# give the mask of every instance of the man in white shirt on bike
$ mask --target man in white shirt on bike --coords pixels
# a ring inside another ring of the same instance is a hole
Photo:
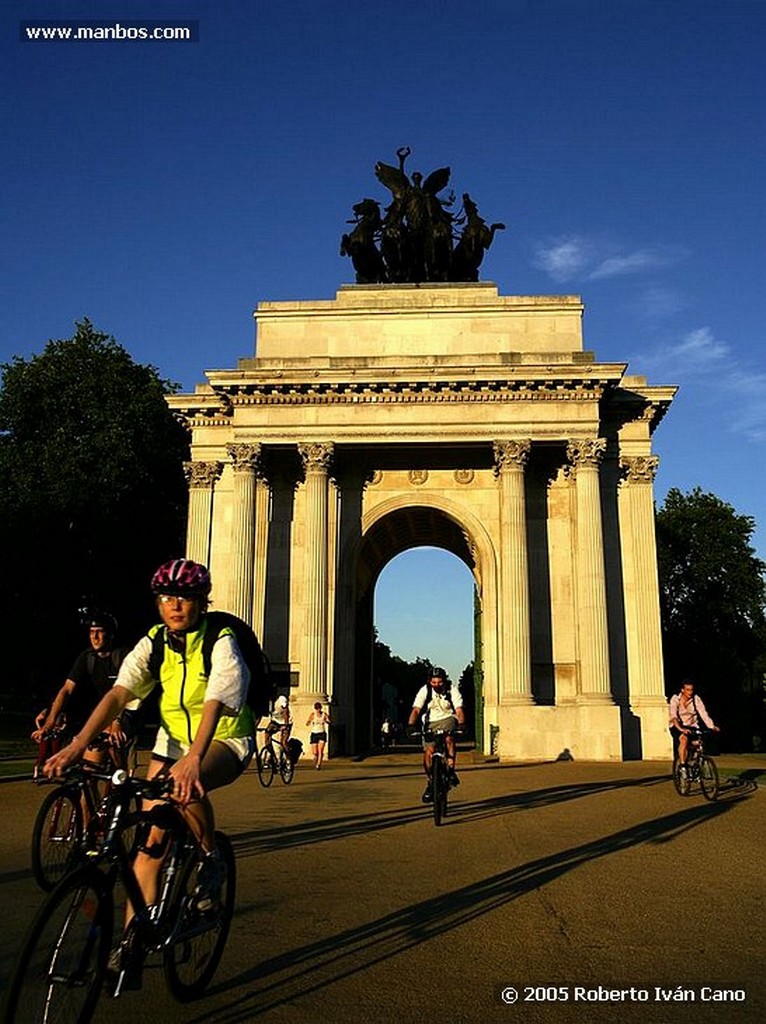
[[[431,670],[429,679],[416,695],[408,722],[408,727],[413,727],[422,715],[424,735],[424,769],[428,779],[427,785],[421,799],[425,803],[433,802],[433,793],[431,777],[431,765],[434,747],[434,743],[426,737],[427,732],[437,730],[446,732],[447,764],[450,780],[453,787],[459,785],[459,780],[455,770],[455,741],[453,732],[464,727],[465,721],[460,691],[457,687],[453,689],[443,668],[436,667]]]

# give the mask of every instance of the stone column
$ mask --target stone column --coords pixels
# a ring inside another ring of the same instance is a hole
[[[231,562],[229,568],[229,583],[230,589],[228,607],[235,614],[252,625],[255,546],[255,514],[256,474],[260,464],[262,451],[259,444],[236,443],[227,446],[227,452],[232,461],[233,471],[233,512]]]
[[[214,487],[222,472],[223,464],[219,462],[192,461],[184,463],[184,471],[189,487],[189,506],[188,510],[186,556],[191,559],[209,566],[213,499]]]
[[[265,622],[267,566],[269,535],[270,487],[265,470],[259,461],[255,469],[255,540],[253,597],[252,610],[252,626],[263,643]]]
[[[581,674],[579,700],[584,703],[612,703],[610,683],[605,570],[600,492],[599,468],[606,446],[605,438],[571,440],[567,445],[567,456],[574,468],[576,500],[576,610]]]
[[[664,703],[662,646],[653,489],[653,483],[659,462],[658,456],[621,457],[620,466],[623,475],[619,487],[619,510],[622,541],[623,575],[625,582],[625,603],[630,702],[659,698]]]
[[[328,607],[328,479],[335,446],[328,441],[297,445],[305,473],[306,503],[305,569],[306,587],[306,606],[304,634],[304,653],[301,670],[301,690],[307,696],[324,698],[326,688]]]
[[[501,677],[500,696],[501,703],[532,704],[530,609],[525,498],[525,468],[531,448],[530,439],[494,441],[495,470],[500,483],[500,527],[501,535],[500,568]]]

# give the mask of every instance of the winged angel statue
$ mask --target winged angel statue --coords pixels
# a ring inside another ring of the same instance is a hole
[[[351,257],[358,283],[383,283],[453,281],[476,281],[484,253],[491,245],[496,231],[504,229],[504,224],[486,224],[468,193],[464,193],[461,211],[457,216],[450,211],[455,199],[454,192],[440,198],[450,179],[450,167],[439,168],[425,178],[417,170],[409,177],[405,171],[405,163],[411,152],[409,146],[397,150],[398,168],[378,161],[374,169],[377,179],[391,192],[392,200],[381,217],[380,203],[367,197],[353,207],[353,230],[342,236],[340,254]]]

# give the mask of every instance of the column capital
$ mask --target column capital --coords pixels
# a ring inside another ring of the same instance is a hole
[[[232,464],[234,473],[252,473],[259,477],[263,477],[263,446],[258,443],[233,443],[228,445],[226,449]]]
[[[579,466],[586,468],[598,468],[604,456],[606,448],[606,438],[580,438],[568,440],[566,452],[568,459],[575,468]]]
[[[297,448],[306,473],[327,473],[332,463],[335,447],[333,442],[312,442],[308,443],[299,443]]]
[[[531,449],[531,439],[501,440],[493,441],[493,452],[495,464],[495,474],[497,475],[505,470],[523,470],[528,460]]]
[[[659,457],[655,455],[648,456],[621,457],[619,464],[622,478],[621,483],[631,484],[638,483],[650,484],[654,481],[659,464]]]
[[[184,475],[190,488],[212,489],[223,471],[223,463],[216,461],[188,461],[183,464]]]

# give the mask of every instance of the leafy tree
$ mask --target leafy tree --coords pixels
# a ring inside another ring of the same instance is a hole
[[[164,396],[176,387],[160,377],[155,367],[137,364],[115,339],[99,331],[86,319],[77,324],[73,338],[49,342],[41,354],[3,364],[0,398],[0,524],[5,542],[8,575],[1,599],[4,625],[13,637],[5,687],[50,689],[59,683],[84,639],[77,631],[77,608],[86,600],[108,606],[120,619],[122,640],[132,641],[149,613],[147,578],[158,561],[182,551],[186,495],[182,463],[188,456],[188,435],[169,411]]]
[[[755,525],[751,517],[737,513],[731,505],[697,487],[687,495],[672,488],[656,517],[666,679],[668,692],[677,691],[679,682],[687,676],[693,679],[726,729],[725,742],[746,746],[755,734],[763,736],[763,673],[766,666],[766,583],[764,579],[766,564],[756,557],[751,541]]]

